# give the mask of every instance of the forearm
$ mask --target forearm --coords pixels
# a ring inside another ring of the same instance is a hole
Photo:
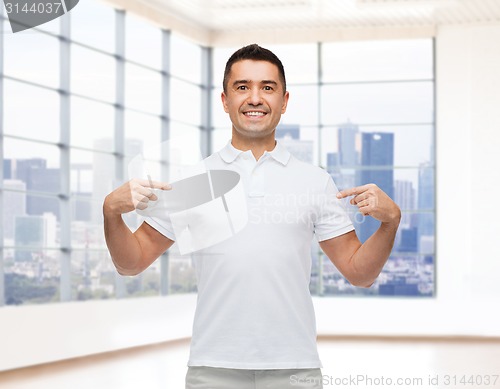
[[[140,262],[142,253],[140,244],[137,239],[124,222],[121,215],[108,215],[104,211],[104,230],[106,242],[112,259],[118,272],[122,275],[135,275]]]
[[[356,276],[355,282],[357,286],[368,287],[375,281],[385,264],[392,250],[399,222],[389,223],[382,223],[378,230],[360,246],[358,250],[354,254],[350,260]]]

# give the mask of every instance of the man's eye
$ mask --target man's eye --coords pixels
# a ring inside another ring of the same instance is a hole
[[[268,91],[272,91],[273,89],[273,88],[269,86],[265,86],[264,89],[264,90]]]
[[[247,86],[243,85],[241,85],[236,88],[239,90],[246,90],[247,88]]]

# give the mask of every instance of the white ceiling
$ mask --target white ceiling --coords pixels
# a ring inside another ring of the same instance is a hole
[[[366,32],[359,37],[397,28],[422,35],[431,35],[438,26],[453,24],[479,24],[500,23],[500,0],[107,0],[117,5],[146,17],[167,28],[177,29],[202,43],[229,43],[246,39],[267,37],[271,40],[283,40],[287,37],[298,40],[318,39],[317,34],[328,35],[328,31],[335,31],[333,38],[361,30]]]

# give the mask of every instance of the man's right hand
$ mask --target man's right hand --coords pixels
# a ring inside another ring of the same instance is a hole
[[[143,210],[147,208],[149,201],[156,201],[158,198],[152,189],[168,190],[172,189],[170,184],[160,182],[134,178],[122,185],[106,196],[103,206],[103,213],[107,216],[119,215],[130,212],[136,209]]]

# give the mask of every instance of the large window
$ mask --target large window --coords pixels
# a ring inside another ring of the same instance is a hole
[[[14,34],[8,32],[9,26],[4,16],[0,20],[0,57],[0,138],[3,156],[3,174],[1,195],[3,248],[0,252],[0,305],[25,304],[171,294],[197,291],[191,258],[170,250],[138,277],[120,277],[114,269],[103,236],[102,203],[106,194],[129,179],[128,163],[139,154],[148,160],[156,178],[160,179],[165,150],[158,146],[166,140],[189,156],[206,155],[223,147],[231,135],[231,124],[220,103],[222,75],[226,60],[236,48],[207,49],[132,15],[114,9],[95,0],[87,0],[65,16],[37,28]],[[434,96],[433,41],[429,39],[340,43],[322,43],[270,46],[285,64],[290,95],[289,105],[276,134],[297,157],[327,169],[340,189],[373,181],[393,197],[404,212],[394,251],[376,284],[368,290],[351,287],[314,243],[312,249],[314,264],[310,291],[318,295],[358,294],[432,296],[434,292],[434,132]],[[362,241],[373,232],[377,224],[348,208]],[[142,220],[133,213],[124,216],[131,229],[138,227]]]
[[[106,247],[103,232],[102,204],[106,194],[129,179],[127,164],[143,152],[159,166],[161,154],[159,145],[165,140],[176,139],[176,144],[193,148],[198,155],[201,145],[202,48],[140,19],[93,0],[85,0],[72,12],[41,27],[14,34],[8,32],[9,25],[4,16],[1,20],[3,49],[0,53],[0,83],[2,122],[3,177],[2,181],[3,241],[4,249],[0,258],[0,305],[28,304],[75,300],[118,298],[189,292],[197,290],[190,259],[171,253],[164,255],[146,271],[137,277],[121,277],[115,270]],[[143,221],[132,212],[124,217],[130,228],[135,229]],[[191,60],[189,66],[181,66],[186,56]]]

